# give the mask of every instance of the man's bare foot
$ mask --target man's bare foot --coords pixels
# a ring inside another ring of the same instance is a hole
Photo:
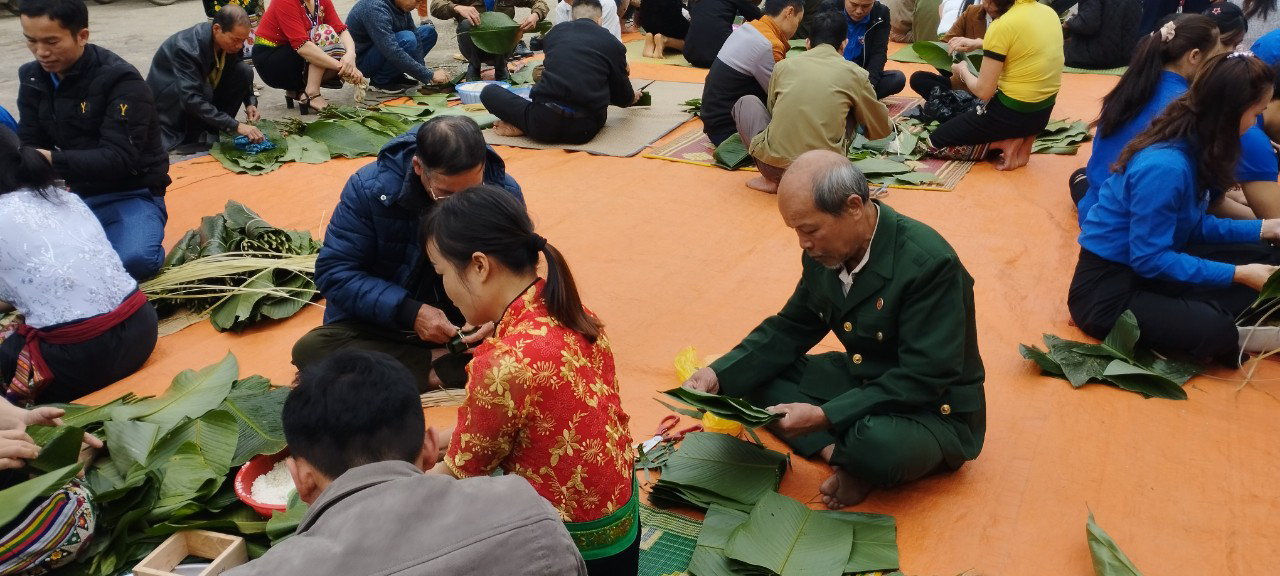
[[[867,497],[872,489],[870,485],[837,467],[833,467],[833,474],[822,483],[820,487],[823,502],[829,509],[836,510],[859,504]]]
[[[644,39],[644,45],[642,55],[647,58],[655,58],[655,35],[653,34],[645,34]]]
[[[523,136],[524,134],[520,129],[511,124],[499,120],[494,122],[493,129],[494,133],[500,136],[509,137],[514,137]]]
[[[770,181],[762,176],[756,176],[748,181],[746,184],[749,188],[771,194],[776,194],[777,192],[778,183]]]
[[[660,34],[654,34],[654,51],[653,58],[665,58],[666,42],[667,41],[666,37]]]

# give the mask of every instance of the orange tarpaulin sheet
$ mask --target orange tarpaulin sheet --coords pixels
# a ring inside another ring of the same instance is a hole
[[[1265,362],[1257,381],[1237,391],[1242,373],[1219,368],[1189,383],[1189,401],[1150,400],[1099,384],[1074,390],[1064,381],[1044,377],[1017,353],[1018,343],[1038,343],[1042,332],[1085,339],[1070,323],[1064,300],[1076,258],[1076,218],[1065,186],[1069,173],[1087,162],[1089,145],[1076,156],[1033,155],[1028,167],[1006,174],[981,163],[950,193],[894,190],[884,201],[937,229],[953,244],[976,281],[979,338],[987,370],[988,432],[981,457],[952,474],[935,476],[899,489],[874,492],[857,510],[895,515],[903,568],[907,574],[1090,574],[1091,564],[1084,531],[1088,510],[1146,574],[1267,574],[1280,567],[1280,513],[1275,486],[1280,474],[1280,418],[1275,365]],[[775,198],[744,187],[751,174],[645,159],[505,148],[498,150],[522,186],[539,232],[565,253],[588,304],[604,319],[616,356],[623,397],[637,441],[647,438],[667,411],[651,398],[676,383],[672,362],[679,349],[694,344],[702,354],[722,353],[786,301],[798,280],[801,250],[776,212]],[[174,165],[169,201],[169,243],[234,197],[277,226],[322,231],[348,175],[371,160],[337,160],[321,165],[290,164],[266,176],[233,175],[208,158]],[[214,363],[230,349],[239,357],[242,374],[261,373],[280,385],[293,379],[289,350],[297,338],[320,322],[320,309],[311,306],[287,321],[264,324],[240,334],[216,334],[206,321],[163,339],[141,373],[84,399],[97,404],[125,393],[158,394],[178,371]],[[1067,75],[1053,117],[1091,120],[1115,77]],[[797,458],[780,491],[803,502],[813,499],[829,467]],[[700,82],[705,70],[635,64],[633,77]],[[451,427],[453,408],[429,409],[432,424]],[[765,432],[767,444],[782,446]],[[893,64],[908,71],[924,67]]]

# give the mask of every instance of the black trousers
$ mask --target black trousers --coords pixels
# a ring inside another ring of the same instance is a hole
[[[158,316],[151,303],[147,303],[119,324],[92,340],[75,344],[50,344],[44,341],[40,345],[41,354],[52,372],[54,381],[36,397],[37,404],[68,403],[103,388],[136,372],[150,356],[158,340]],[[0,344],[0,389],[6,389],[14,376],[19,354],[26,342],[25,337],[14,333]]]
[[[977,110],[967,112],[944,123],[935,130],[930,137],[931,144],[936,147],[972,145],[996,142],[1014,138],[1021,138],[1038,134],[1048,125],[1053,106],[1034,112],[1021,112],[1006,107],[997,97],[993,97],[985,107],[985,113],[979,114]]]
[[[900,93],[906,86],[906,77],[903,72],[895,70],[884,70],[879,79],[873,85],[877,99],[882,99],[888,96]]]
[[[1124,310],[1132,310],[1138,322],[1142,343],[1160,352],[1183,355],[1193,358],[1233,362],[1239,351],[1236,318],[1246,311],[1258,293],[1240,284],[1220,287],[1144,278],[1127,265],[1112,262],[1082,248],[1068,295],[1068,307],[1073,320],[1084,332],[1096,338],[1104,339]],[[1280,264],[1280,251],[1261,244],[1202,246],[1190,248],[1186,251],[1202,258],[1236,265],[1250,263]]]
[[[218,85],[213,88],[210,102],[215,108],[233,118],[237,116],[246,98],[252,94],[254,73],[252,68],[244,62],[239,62],[234,66],[225,69]],[[206,124],[200,119],[184,114],[184,134],[179,144],[191,144],[199,141],[201,136],[209,132],[217,133],[220,128]]]
[[[594,138],[606,121],[606,112],[570,112],[557,105],[547,102],[532,102],[498,85],[489,85],[481,92],[481,102],[490,113],[520,129],[530,138],[540,142],[566,144],[584,144]]]
[[[252,58],[256,70],[259,76],[266,85],[282,90],[300,92],[305,91],[307,71],[307,61],[289,46],[282,46],[272,47],[258,44],[253,47]]]
[[[589,576],[635,576],[638,572],[638,564],[640,544],[640,537],[643,532],[643,526],[637,533],[635,539],[628,548],[612,556],[585,561]]]
[[[471,40],[469,31],[473,27],[468,20],[459,20],[457,26],[457,37],[459,50],[468,62],[467,80],[479,80],[482,66],[486,63],[492,64],[495,69],[495,79],[502,80],[508,78],[507,63],[510,54],[496,55],[485,52],[477,48]]]
[[[944,92],[952,90],[952,81],[950,77],[938,73],[922,71],[919,71],[912,74],[909,80],[909,84],[912,90],[922,97],[928,99],[931,95],[934,88],[938,88]]]
[[[327,324],[316,327],[302,337],[292,348],[292,363],[300,370],[340,350],[347,348],[383,352],[395,358],[407,367],[414,376],[419,392],[429,392],[429,376],[433,369],[446,388],[463,388],[468,380],[465,368],[471,357],[469,353],[445,355],[433,362],[433,351],[440,348],[439,344],[422,341],[413,333],[396,331],[377,326],[352,321]]]

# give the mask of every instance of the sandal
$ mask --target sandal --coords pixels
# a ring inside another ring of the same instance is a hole
[[[308,115],[319,112],[328,106],[327,101],[324,106],[315,107],[311,104],[313,99],[324,98],[320,92],[315,94],[305,94],[297,99],[299,108],[300,115]]]

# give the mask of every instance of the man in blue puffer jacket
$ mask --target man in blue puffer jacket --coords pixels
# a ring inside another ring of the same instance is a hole
[[[503,160],[486,144],[477,124],[466,116],[440,116],[390,141],[379,153],[377,161],[362,168],[349,178],[328,226],[316,265],[316,283],[327,304],[323,324],[302,337],[293,348],[293,364],[300,369],[346,347],[383,351],[398,359],[413,372],[421,390],[465,385],[467,354],[449,354],[443,345],[466,331],[464,318],[445,293],[442,282],[426,256],[419,224],[439,199],[479,184],[500,185],[523,203],[521,188],[506,172]],[[470,346],[492,332],[491,324],[462,338]]]

